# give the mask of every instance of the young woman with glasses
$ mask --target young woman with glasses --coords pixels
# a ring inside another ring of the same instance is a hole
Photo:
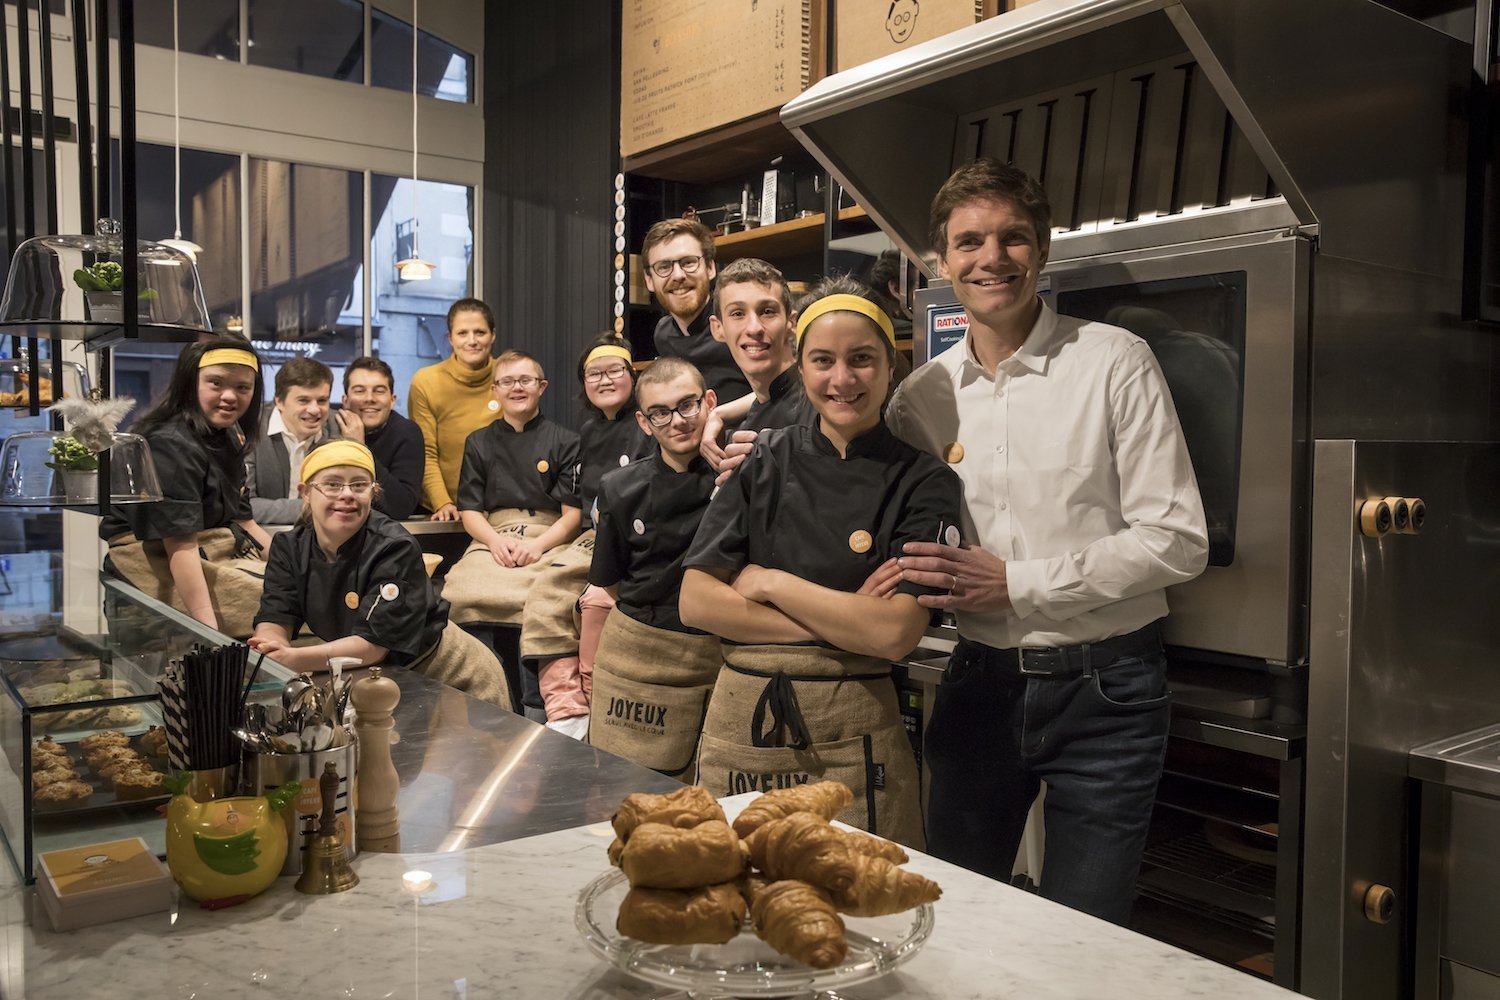
[[[249,645],[296,672],[326,670],[331,656],[355,656],[361,665],[404,666],[500,706],[511,707],[502,666],[483,644],[449,622],[449,603],[437,596],[429,580],[418,541],[398,523],[371,509],[377,490],[374,458],[363,444],[337,440],[314,449],[303,462],[298,492],[305,510],[295,527],[274,537],[266,567],[266,586]],[[291,639],[305,626],[320,642],[294,647]]]
[[[595,543],[595,511],[601,477],[650,453],[651,438],[640,429],[632,416],[635,378],[631,353],[623,340],[608,332],[593,338],[579,356],[577,372],[588,414],[579,429],[580,453],[577,476],[583,531],[570,546],[553,551],[526,599],[521,636],[521,658],[536,665],[548,727],[581,739],[588,733],[592,659],[583,662],[585,632],[579,611],[595,627],[587,642],[590,653],[597,644],[599,627],[613,602],[603,590],[588,587],[588,574]]]
[[[931,591],[903,581],[895,559],[905,541],[947,539],[958,544],[960,479],[937,459],[894,438],[881,419],[899,364],[890,320],[859,283],[839,277],[821,283],[799,308],[797,359],[806,393],[818,419],[761,433],[750,455],[713,498],[686,559],[681,598],[682,621],[722,637],[725,663],[708,708],[697,759],[698,781],[719,796],[828,778],[841,780],[855,791],[854,803],[839,819],[920,849],[923,839],[915,759],[898,707],[890,663],[915,648],[929,620],[916,596]]]

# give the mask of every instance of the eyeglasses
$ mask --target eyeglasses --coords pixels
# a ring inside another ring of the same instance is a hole
[[[692,274],[696,273],[704,259],[702,255],[693,255],[670,260],[661,260],[653,262],[649,265],[654,274],[659,277],[665,278],[670,276],[676,267],[680,267],[684,274]]]
[[[585,382],[590,385],[597,384],[603,380],[617,381],[626,375],[627,369],[623,364],[605,369],[585,372],[584,378]]]
[[[494,381],[493,385],[505,390],[507,390],[518,385],[522,388],[528,388],[544,380],[538,378],[534,376],[521,376],[517,377],[505,377]]]
[[[360,480],[346,483],[337,481],[312,483],[307,484],[330,500],[337,499],[346,489],[357,498],[362,498],[369,495],[374,485],[371,481]]]
[[[703,401],[702,397],[693,397],[683,400],[674,407],[653,407],[644,413],[651,426],[664,427],[671,423],[674,414],[680,415],[686,419],[690,419],[696,416],[701,410]]]

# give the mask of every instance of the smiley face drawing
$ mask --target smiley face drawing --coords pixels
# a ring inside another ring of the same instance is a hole
[[[892,0],[885,24],[886,29],[893,40],[899,44],[908,40],[913,33],[919,12],[919,0]]]

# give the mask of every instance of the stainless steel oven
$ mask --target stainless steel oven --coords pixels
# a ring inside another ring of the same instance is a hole
[[[1305,660],[1305,584],[1298,566],[1306,481],[1306,381],[1309,245],[1305,238],[1278,235],[1206,241],[1198,249],[1140,250],[1053,263],[1040,281],[1048,305],[1061,313],[1127,328],[1150,344],[1169,384],[1202,493],[1210,534],[1209,569],[1197,579],[1169,591],[1168,643],[1288,665]],[[932,349],[957,341],[962,325],[949,287],[938,286],[919,293],[914,350],[922,361]]]

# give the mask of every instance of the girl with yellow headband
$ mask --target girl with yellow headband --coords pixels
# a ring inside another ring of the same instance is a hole
[[[895,560],[906,540],[957,539],[961,491],[958,477],[941,462],[893,437],[882,422],[898,359],[889,318],[851,278],[822,282],[799,307],[797,359],[816,421],[766,431],[710,504],[686,558],[680,604],[683,623],[720,635],[725,663],[711,696],[698,753],[698,782],[720,795],[836,778],[854,789],[854,802],[838,819],[920,849],[924,841],[914,755],[899,712],[890,664],[916,647],[929,619],[916,597],[928,590],[902,581]]]
[[[325,671],[332,656],[356,656],[362,665],[404,666],[508,709],[510,701],[502,667],[486,646],[448,621],[449,604],[437,596],[426,573],[419,543],[401,525],[371,508],[377,490],[374,456],[363,444],[342,439],[314,448],[302,463],[298,493],[304,505],[304,515],[291,530],[278,534],[272,543],[265,573],[266,585],[249,645],[295,671]],[[305,625],[321,642],[293,647],[292,639]]]
[[[593,649],[597,647],[599,633],[613,601],[602,589],[587,586],[594,545],[594,514],[602,475],[650,454],[653,440],[639,429],[633,415],[635,377],[630,350],[623,340],[608,331],[592,339],[579,356],[577,372],[588,414],[579,429],[580,461],[577,473],[584,530],[571,545],[548,554],[550,564],[531,587],[524,610],[520,645],[523,661],[536,670],[548,727],[581,739],[588,733]]]
[[[184,347],[163,397],[132,428],[149,442],[164,497],[160,502],[114,506],[100,524],[100,534],[111,546],[105,565],[136,587],[232,637],[248,636],[261,591],[257,565],[270,541],[264,530],[254,522],[245,494],[245,457],[256,438],[263,389],[259,359],[245,341],[220,338]],[[235,557],[247,553],[257,558],[247,562]]]

